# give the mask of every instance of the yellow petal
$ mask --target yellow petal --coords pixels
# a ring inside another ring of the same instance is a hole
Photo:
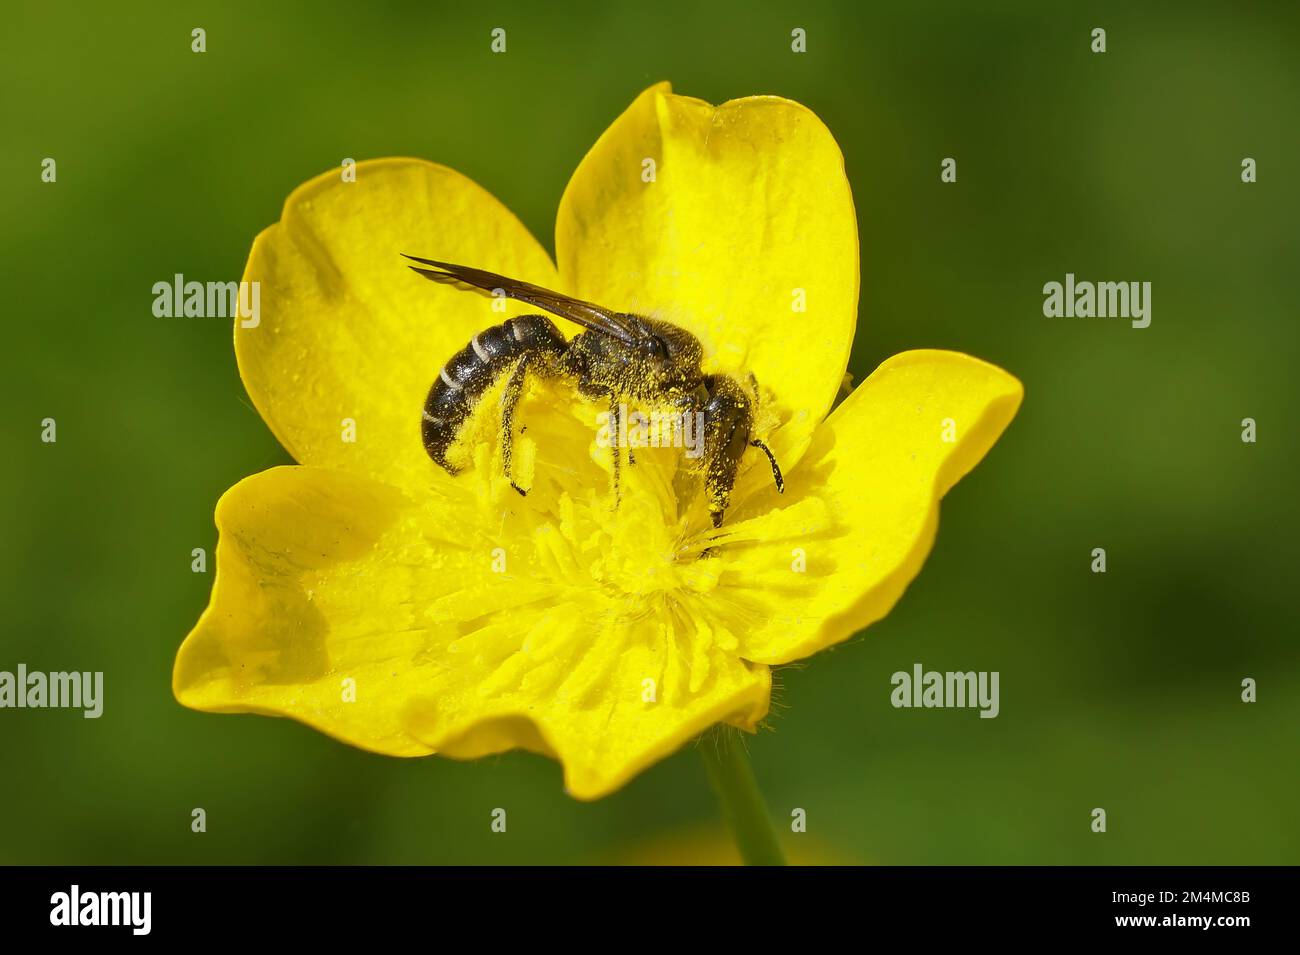
[[[672,753],[712,725],[724,721],[752,731],[767,713],[770,695],[770,671],[765,665],[747,664],[704,634],[685,627],[674,633],[654,618],[620,613],[618,606],[595,596],[544,608],[521,608],[458,643],[454,652],[461,658],[454,675],[409,710],[408,731],[443,755],[469,760],[518,746],[549,755],[563,762],[566,790],[577,799],[597,799],[619,788],[645,768]]]
[[[373,481],[318,469],[283,467],[248,477],[222,496],[217,508],[216,575],[210,604],[177,653],[172,685],[179,702],[198,710],[290,716],[355,746],[395,756],[426,755],[430,750],[407,735],[400,724],[400,706],[417,688],[418,673],[409,663],[421,648],[421,634],[409,626],[416,609],[402,606],[395,581],[411,572],[407,567],[372,574],[379,542],[390,539],[405,505],[399,493]]]
[[[666,82],[644,91],[600,138],[576,170],[561,200],[556,231],[557,262],[569,293],[621,310],[653,314],[685,326],[701,338],[713,369],[743,377],[752,371],[773,396],[782,419],[806,436],[828,411],[842,380],[855,328],[859,277],[856,218],[840,151],[829,131],[813,113],[796,102],[770,96],[748,97],[716,106],[672,93]]]
[[[260,322],[253,328],[249,318],[236,322],[235,343],[241,376],[257,409],[287,450],[301,463],[342,469],[408,487],[421,487],[436,470],[421,447],[420,418],[425,398],[442,365],[480,330],[524,310],[514,303],[495,313],[488,298],[431,283],[410,270],[401,253],[473,265],[546,286],[558,283],[547,253],[509,211],[481,187],[449,168],[414,159],[385,159],[357,164],[355,182],[343,182],[339,171],[324,174],[299,187],[286,201],[281,220],[258,235],[243,278],[260,283]]]
[[[847,638],[888,613],[920,569],[932,545],[937,528],[939,499],[986,454],[1013,418],[1024,394],[1019,381],[999,368],[961,353],[918,349],[889,358],[839,406],[816,433],[807,452],[787,481],[786,499],[762,513],[738,509],[738,522],[731,528],[723,584],[732,586],[733,611],[747,624],[739,653],[746,659],[776,664],[802,658]]]
[[[586,524],[556,527],[514,494],[484,507],[488,494],[474,481],[448,480],[432,494],[410,495],[366,478],[313,468],[277,468],[246,479],[226,494],[218,505],[217,575],[210,605],[177,654],[173,688],[180,702],[200,710],[286,715],[359,747],[400,757],[431,753],[467,759],[519,747],[554,756],[564,764],[568,790],[579,799],[601,797],[720,720],[752,730],[768,711],[769,668],[737,659],[734,639],[679,619],[668,625],[652,596],[631,613],[632,598],[575,569],[564,555],[594,548]]]

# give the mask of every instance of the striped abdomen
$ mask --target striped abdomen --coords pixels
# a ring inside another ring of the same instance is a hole
[[[479,333],[441,369],[428,394],[422,415],[422,433],[424,446],[431,459],[450,473],[455,474],[458,469],[447,461],[446,454],[481,397],[504,373],[512,368],[522,359],[527,358],[530,371],[544,375],[552,370],[555,362],[566,350],[566,342],[549,318],[539,315],[528,315],[512,319]]]

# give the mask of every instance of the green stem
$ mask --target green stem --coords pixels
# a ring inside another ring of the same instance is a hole
[[[704,761],[711,784],[720,802],[724,819],[735,840],[744,864],[752,866],[780,866],[786,864],[776,832],[761,795],[743,741],[738,732],[727,727],[719,727],[702,739],[698,747]]]

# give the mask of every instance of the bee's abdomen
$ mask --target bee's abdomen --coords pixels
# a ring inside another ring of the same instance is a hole
[[[530,369],[544,375],[553,369],[555,360],[565,351],[566,342],[549,318],[539,315],[529,315],[507,320],[476,335],[467,346],[455,354],[440,371],[429,392],[422,415],[422,436],[425,449],[431,459],[450,473],[455,474],[459,469],[447,461],[447,453],[482,396],[504,373],[514,367],[521,358],[530,357]]]

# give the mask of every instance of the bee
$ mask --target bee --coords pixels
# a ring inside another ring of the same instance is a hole
[[[502,454],[505,477],[521,496],[527,492],[514,481],[512,456],[515,413],[528,376],[572,383],[583,398],[609,402],[613,487],[616,507],[619,500],[620,453],[618,445],[620,402],[630,399],[687,413],[703,412],[704,486],[713,527],[720,528],[744,451],[753,446],[768,457],[778,494],[784,491],[784,479],[776,458],[767,445],[751,434],[757,403],[734,377],[702,371],[703,349],[698,339],[685,329],[669,322],[607,308],[484,270],[402,254],[417,264],[408,267],[429,280],[464,290],[511,298],[582,326],[584,330],[567,341],[550,318],[541,314],[522,315],[480,332],[442,367],[428,394],[422,413],[422,443],[431,460],[454,476],[460,469],[448,460],[448,453],[481,398],[503,376],[507,376],[500,399]],[[757,381],[749,376],[756,396]]]

